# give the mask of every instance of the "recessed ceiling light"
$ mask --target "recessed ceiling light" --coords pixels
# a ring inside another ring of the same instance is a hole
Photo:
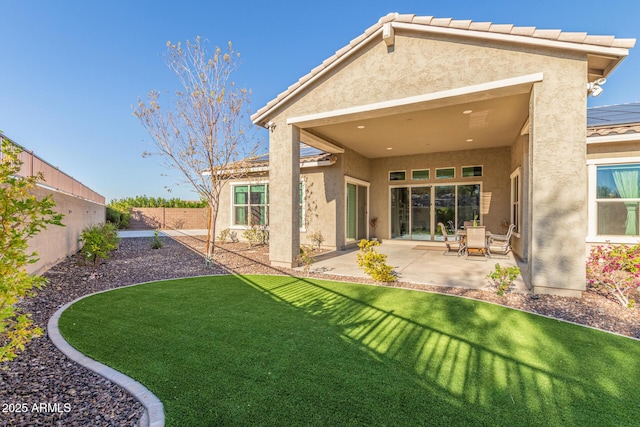
[[[465,111],[464,109],[463,114],[471,114],[473,111],[470,109],[466,110]]]
[[[366,127],[363,125],[358,125],[357,128],[359,129],[363,129]]]
[[[392,147],[387,147],[386,150],[388,151],[392,150]]]
[[[473,139],[466,139],[466,142],[473,142]]]

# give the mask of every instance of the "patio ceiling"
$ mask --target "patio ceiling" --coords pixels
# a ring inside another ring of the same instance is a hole
[[[484,83],[455,89],[380,102],[372,104],[290,118],[287,123],[302,128],[303,142],[332,153],[331,148],[347,147],[369,158],[413,155],[425,153],[443,152],[495,147],[511,145],[519,135],[529,116],[529,100],[533,85],[542,80],[542,72],[520,77]]]
[[[529,93],[524,93],[500,98],[454,105],[386,116],[311,127],[305,129],[322,138],[352,149],[369,158],[412,155],[416,154],[506,146],[512,144],[519,134],[529,115]]]

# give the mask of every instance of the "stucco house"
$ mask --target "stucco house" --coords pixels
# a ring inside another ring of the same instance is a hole
[[[462,20],[395,14],[387,15],[251,116],[254,123],[269,129],[269,163],[261,166],[264,174],[230,186],[227,214],[221,211],[218,227],[247,226],[242,212],[265,212],[269,219],[271,264],[282,266],[295,265],[301,241],[309,230],[321,231],[329,247],[342,248],[368,237],[437,243],[441,238],[438,222],[458,224],[475,218],[493,232],[500,232],[506,224],[515,223],[514,253],[525,263],[524,278],[534,292],[578,296],[585,288],[585,241],[600,241],[592,209],[604,216],[608,207],[592,194],[600,165],[616,164],[612,159],[638,150],[638,141],[606,140],[594,129],[587,140],[587,95],[598,88],[598,80],[607,78],[634,46],[635,40]],[[301,152],[301,145],[318,150],[314,153]],[[371,218],[378,218],[375,230],[370,227]]]

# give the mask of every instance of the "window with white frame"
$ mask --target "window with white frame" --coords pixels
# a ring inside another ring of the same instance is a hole
[[[511,188],[511,202],[510,223],[516,225],[514,232],[519,233],[521,225],[521,180],[521,168],[517,168],[510,176]]]
[[[233,186],[233,224],[242,226],[261,225],[268,225],[268,184],[246,184],[244,185],[237,185]]]
[[[479,166],[466,166],[462,167],[462,177],[481,177],[483,174],[483,168],[480,164]]]
[[[455,170],[454,166],[449,168],[436,168],[436,179],[448,179],[455,178]]]
[[[232,225],[249,227],[253,225],[266,226],[269,224],[269,183],[262,183],[250,184],[244,183],[242,184],[236,184],[231,186],[232,196]],[[300,227],[304,229],[304,184],[301,180],[299,189],[300,211]]]
[[[640,196],[640,163],[630,163],[628,164],[598,165],[596,175],[596,235],[621,236],[640,236],[639,212]]]

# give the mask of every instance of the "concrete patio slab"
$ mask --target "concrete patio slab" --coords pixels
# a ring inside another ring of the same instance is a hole
[[[400,282],[481,289],[489,287],[486,275],[493,271],[497,262],[503,267],[518,266],[524,271],[525,266],[521,264],[510,253],[507,257],[495,255],[491,258],[487,258],[479,256],[471,256],[467,259],[464,255],[459,257],[454,253],[444,254],[444,247],[424,245],[419,242],[384,241],[382,245],[378,247],[379,252],[388,255],[387,263],[393,266]],[[344,251],[337,251],[312,264],[311,271],[353,277],[366,277],[363,271],[357,264],[357,248]],[[515,280],[515,291],[520,292],[529,292],[521,275]]]

